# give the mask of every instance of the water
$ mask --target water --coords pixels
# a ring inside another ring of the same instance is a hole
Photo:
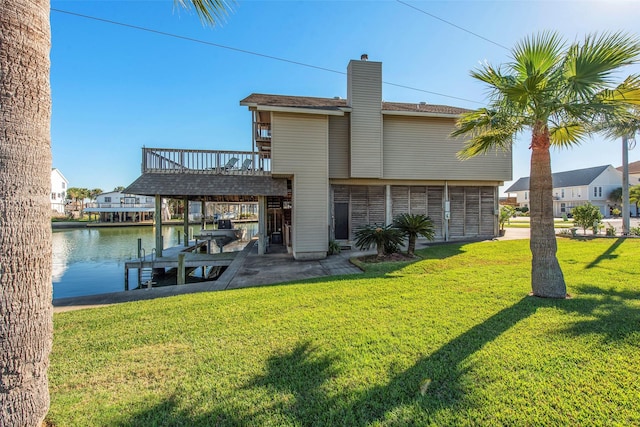
[[[142,247],[148,255],[155,246],[154,227],[122,227],[88,228],[64,230],[54,230],[52,238],[53,264],[53,298],[61,298],[124,291],[124,262],[137,258],[137,239],[142,238]],[[164,248],[178,245],[180,235],[183,231],[183,226],[163,226]],[[247,229],[246,237],[257,234],[257,223],[236,224],[236,228]],[[190,234],[196,234],[200,230],[200,226],[192,226]],[[130,278],[130,287],[137,287],[136,278]]]

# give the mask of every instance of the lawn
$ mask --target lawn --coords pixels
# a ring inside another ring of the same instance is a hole
[[[529,297],[529,241],[501,241],[435,246],[418,252],[424,259],[413,263],[375,264],[364,275],[335,277],[293,284],[191,295],[55,314],[55,340],[50,367],[51,409],[46,421],[54,426],[165,426],[242,425],[265,426],[337,425],[353,426],[380,425],[640,425],[640,263],[640,239],[605,239],[585,240],[559,239],[559,256],[572,298],[558,301]]]
[[[530,228],[530,220],[515,219],[511,219],[503,226],[506,228]],[[564,221],[563,219],[554,219],[554,228],[558,229],[561,228],[571,228],[576,227],[573,222],[573,220]]]

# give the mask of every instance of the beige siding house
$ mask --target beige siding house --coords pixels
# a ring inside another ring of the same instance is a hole
[[[270,158],[273,177],[286,178],[291,191],[290,214],[285,214],[281,224],[285,242],[296,259],[316,259],[325,257],[329,240],[334,239],[348,244],[353,240],[356,229],[365,224],[389,224],[397,214],[406,212],[430,215],[436,227],[437,239],[443,241],[493,237],[497,235],[498,187],[512,176],[511,154],[498,152],[464,161],[459,160],[455,154],[463,147],[464,140],[450,138],[456,119],[465,109],[438,105],[382,102],[382,63],[363,59],[350,61],[347,72],[347,99],[252,94],[239,103],[253,112],[254,128],[254,144],[261,156]]]

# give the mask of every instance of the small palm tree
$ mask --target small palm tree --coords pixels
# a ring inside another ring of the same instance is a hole
[[[414,255],[417,236],[419,235],[424,237],[431,241],[435,236],[434,225],[429,216],[421,214],[414,214],[404,213],[397,216],[394,220],[393,225],[400,230],[403,235],[408,238],[408,243],[407,254],[411,256]]]
[[[640,79],[636,76],[630,76],[621,83],[617,79],[622,66],[637,63],[640,52],[640,39],[619,33],[587,36],[583,43],[576,42],[568,45],[555,33],[547,32],[524,40],[513,49],[511,62],[497,68],[487,64],[472,73],[473,77],[483,82],[490,88],[489,106],[463,114],[457,124],[458,129],[451,135],[471,137],[460,154],[460,158],[468,158],[497,149],[510,150],[516,135],[526,131],[531,131],[531,169],[530,173],[531,227],[530,245],[532,256],[531,282],[533,294],[540,297],[566,298],[566,286],[564,277],[556,256],[557,246],[554,225],[550,146],[567,147],[575,146],[594,129],[594,122],[617,122],[616,118],[627,117],[632,106],[639,101]]]
[[[355,245],[361,250],[367,250],[373,245],[375,245],[377,250],[377,257],[381,258],[386,254],[397,251],[397,248],[402,244],[403,240],[402,233],[391,225],[375,225],[366,225],[357,229],[355,233],[356,240]]]
[[[636,207],[636,213],[638,210],[638,205],[640,202],[640,185],[635,185],[635,186],[629,188],[629,201],[630,203],[634,203]]]

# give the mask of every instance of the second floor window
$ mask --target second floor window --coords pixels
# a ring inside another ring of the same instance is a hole
[[[524,194],[524,199],[527,200],[528,198],[528,192],[525,191]]]
[[[602,197],[602,188],[601,186],[598,186],[594,187],[594,197]]]
[[[565,196],[565,191],[563,188],[561,191],[561,198],[564,198]]]
[[[111,197],[105,197],[104,199],[105,203],[111,203]]]

